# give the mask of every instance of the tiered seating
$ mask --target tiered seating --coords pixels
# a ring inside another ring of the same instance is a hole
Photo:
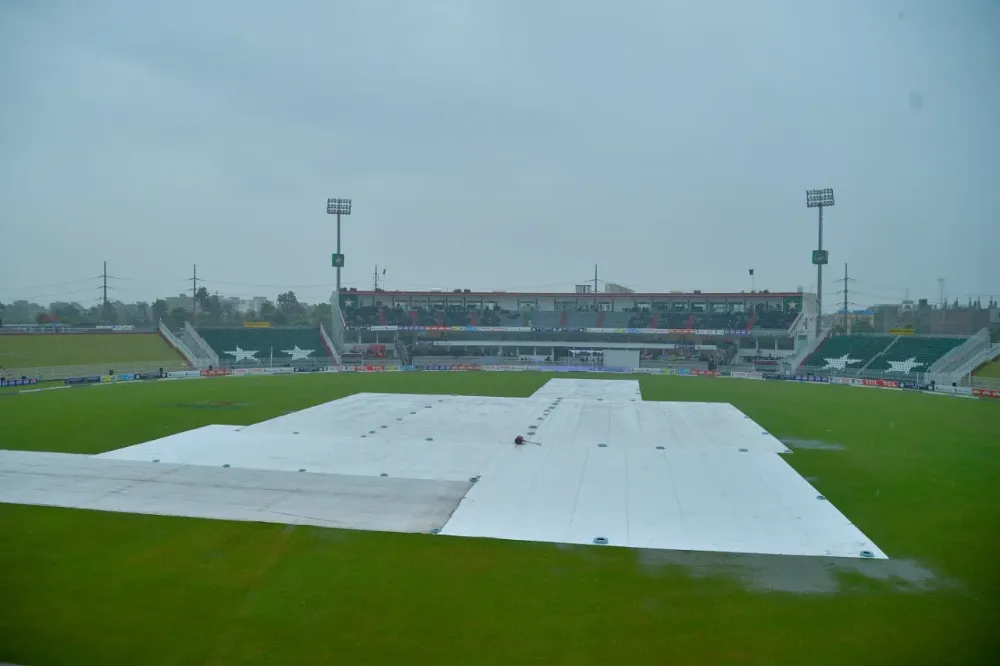
[[[563,312],[555,311],[533,311],[530,319],[532,327],[549,329],[564,326],[562,323]]]
[[[931,365],[951,350],[965,342],[967,338],[941,337],[900,336],[898,340],[868,366],[868,370],[884,372],[893,376],[910,376],[927,371]]]
[[[758,329],[764,329],[787,330],[794,322],[799,313],[792,312],[768,311],[757,314],[753,328]]]
[[[473,311],[458,307],[441,310],[368,307],[344,308],[344,316],[348,327],[362,328],[375,325],[418,326],[523,326],[528,325],[540,328],[579,328],[602,327],[607,328],[718,329],[741,330],[751,327],[750,313],[636,312],[600,312],[589,310],[512,312],[503,310]],[[787,330],[796,318],[796,313],[766,312],[757,315],[752,328]]]
[[[587,311],[567,311],[567,326],[573,328],[592,328],[597,326],[598,313]]]
[[[467,326],[471,324],[471,320],[469,311],[463,308],[449,308],[444,313],[444,325],[449,326]]]
[[[803,371],[818,370],[859,370],[867,363],[886,348],[892,341],[892,336],[832,336],[824,340],[816,350],[806,358],[801,367]]]
[[[625,312],[605,312],[604,315],[603,327],[608,328],[626,328],[630,326],[631,313]]]
[[[310,363],[329,356],[320,332],[318,328],[206,328],[199,327],[197,331],[219,356],[220,362],[226,365],[254,365],[274,359],[275,363]]]

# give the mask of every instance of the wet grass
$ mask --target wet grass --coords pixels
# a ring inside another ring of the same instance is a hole
[[[785,458],[882,548],[909,569],[824,566],[805,561],[659,555],[630,550],[362,532],[0,505],[0,661],[28,664],[450,664],[955,664],[994,663],[1000,647],[992,628],[1000,625],[1000,575],[995,556],[1000,515],[1000,404],[896,392],[786,383],[643,376],[644,399],[732,402],[779,438],[842,444],[843,449],[801,448]],[[532,373],[426,374],[237,378],[94,387],[12,396],[0,401],[0,430],[4,448],[96,453],[212,423],[248,424],[361,391],[528,396],[551,376]],[[812,591],[805,577],[826,575],[823,592]],[[242,406],[232,409],[185,407],[228,403]],[[786,563],[788,575],[797,586],[781,585]]]

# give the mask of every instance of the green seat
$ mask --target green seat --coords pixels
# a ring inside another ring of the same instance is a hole
[[[869,365],[868,370],[882,372],[895,377],[912,377],[918,373],[927,372],[930,367],[943,356],[956,347],[964,343],[967,338],[941,337],[900,336],[897,341]]]
[[[838,335],[829,337],[802,363],[802,370],[858,371],[892,342],[892,336],[863,336]]]
[[[262,363],[269,364],[273,358],[274,364],[306,364],[329,358],[330,356],[318,327],[314,328],[273,328],[200,328],[196,330],[218,355],[221,363],[227,365],[256,365]]]

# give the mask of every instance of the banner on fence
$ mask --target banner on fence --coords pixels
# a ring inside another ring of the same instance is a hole
[[[38,383],[38,378],[18,378],[16,379],[0,379],[0,387],[14,387],[34,385]]]
[[[201,376],[200,371],[194,370],[189,370],[185,371],[173,371],[167,372],[166,376],[171,379],[188,378],[197,377]]]
[[[212,377],[227,376],[232,374],[232,370],[223,368],[218,368],[214,369],[207,369],[199,371],[199,375],[202,377]]]
[[[820,376],[809,374],[804,375],[796,375],[790,378],[796,381],[801,382],[816,383],[830,383],[830,378],[826,376]]]
[[[979,397],[985,397],[989,398],[1000,399],[1000,390],[984,388],[972,388],[972,394]]]
[[[759,380],[763,379],[762,373],[756,372],[746,372],[739,371],[730,373],[731,377],[748,379]]]
[[[963,395],[968,396],[973,395],[973,389],[970,387],[966,387],[946,385],[937,385],[936,383],[934,391],[938,392],[957,395]]]
[[[91,384],[100,383],[102,379],[101,376],[88,376],[84,377],[78,377],[68,378],[64,380],[64,384],[68,385]]]
[[[899,382],[895,380],[873,379],[860,379],[860,386],[886,388],[899,388]]]

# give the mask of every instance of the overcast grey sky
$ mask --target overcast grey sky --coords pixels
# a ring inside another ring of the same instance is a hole
[[[149,299],[181,290],[195,263],[210,289],[233,295],[272,295],[292,285],[306,301],[326,299],[333,285],[334,223],[324,212],[327,196],[353,197],[354,213],[344,224],[345,285],[370,289],[374,265],[387,266],[386,288],[570,289],[600,266],[600,278],[648,291],[749,289],[748,267],[757,269],[756,287],[780,290],[814,285],[815,211],[804,208],[805,188],[834,187],[838,205],[826,214],[827,298],[831,306],[845,260],[857,279],[858,303],[937,295],[940,276],[950,297],[1000,293],[1000,130],[1000,3],[989,0],[688,1],[476,0],[238,1],[0,0],[0,299],[95,301],[95,277],[106,259],[121,300]]]

